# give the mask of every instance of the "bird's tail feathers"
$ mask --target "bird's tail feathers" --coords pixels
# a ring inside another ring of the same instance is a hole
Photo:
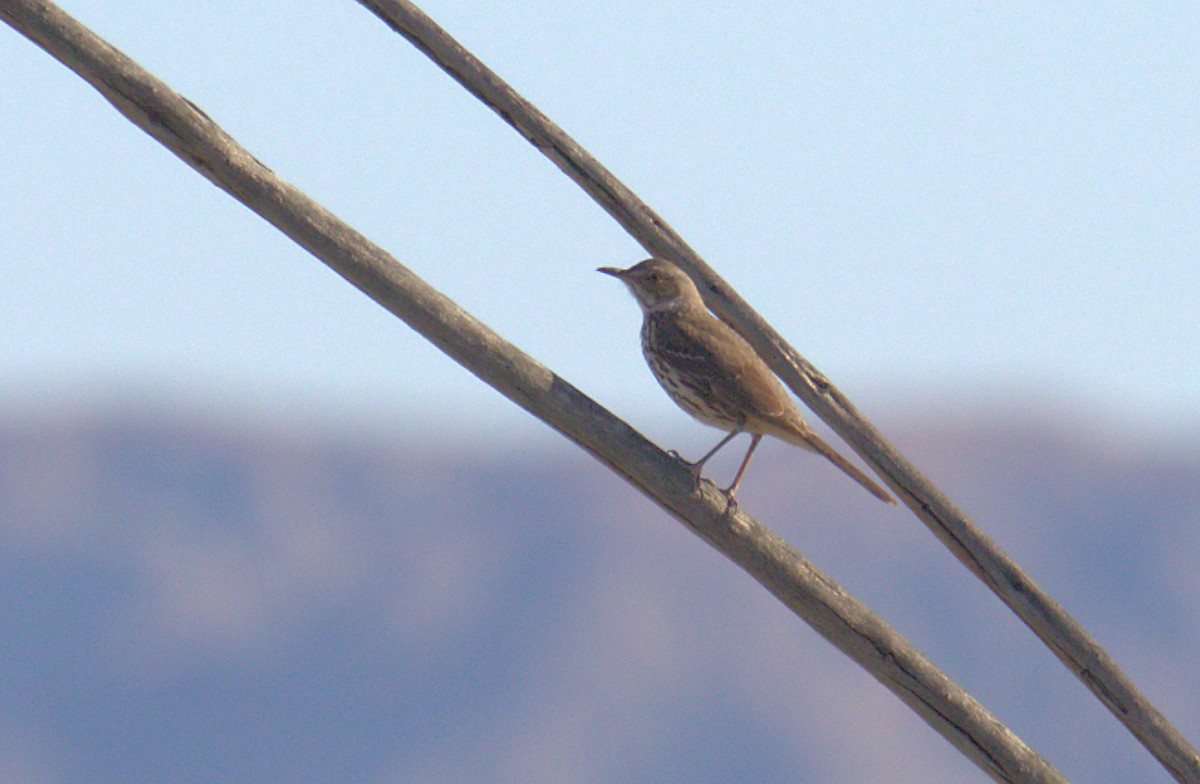
[[[885,503],[896,504],[896,499],[862,471],[843,457],[805,425],[803,431],[790,429],[777,433],[779,437],[795,445],[818,453],[823,456],[874,496]]]

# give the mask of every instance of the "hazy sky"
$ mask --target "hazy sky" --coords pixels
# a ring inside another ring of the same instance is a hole
[[[872,414],[897,415],[954,401],[1040,403],[1158,430],[1200,430],[1200,264],[1200,7],[1194,3],[996,7],[988,4],[743,3],[705,9],[685,2],[485,3],[423,2],[426,11],[598,157],[660,213],[804,353]],[[406,426],[465,417],[468,424],[536,429],[516,410],[118,115],[92,89],[10,28],[0,29],[0,256],[3,265],[0,394],[9,401],[169,392],[338,416],[381,411]],[[63,7],[200,106],[253,153],[541,361],[653,435],[683,425],[639,358],[637,307],[619,285],[592,270],[642,259],[643,251],[556,168],[417,51],[355,3],[205,3],[77,1]]]

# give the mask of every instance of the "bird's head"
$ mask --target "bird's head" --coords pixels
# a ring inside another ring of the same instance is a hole
[[[691,278],[675,265],[662,259],[650,258],[627,269],[600,267],[598,271],[620,279],[627,285],[645,313],[681,305],[703,305],[699,292]]]

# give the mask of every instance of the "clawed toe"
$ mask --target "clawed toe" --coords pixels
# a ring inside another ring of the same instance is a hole
[[[701,470],[701,463],[694,463],[685,459],[676,450],[669,450],[668,455],[678,461],[692,474],[694,483],[695,489],[699,489],[702,481]]]
[[[693,462],[687,460],[675,450],[669,450],[667,454],[674,459],[680,462],[692,474],[695,491],[699,492],[703,482],[708,481],[703,478],[701,473],[704,460]],[[736,481],[731,487],[717,490],[726,498],[725,514],[731,516],[738,511],[739,505],[735,493],[738,482]]]

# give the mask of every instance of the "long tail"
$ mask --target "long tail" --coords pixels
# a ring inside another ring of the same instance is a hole
[[[896,499],[858,468],[845,459],[817,435],[804,422],[804,430],[790,429],[777,435],[792,443],[819,453],[878,499],[888,504],[896,504]]]

